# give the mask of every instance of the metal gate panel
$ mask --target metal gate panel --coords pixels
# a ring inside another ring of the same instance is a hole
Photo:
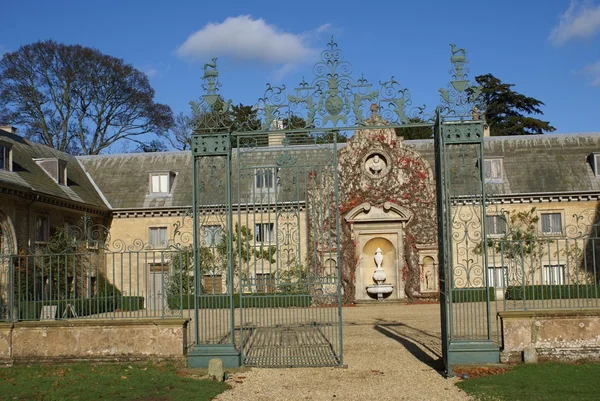
[[[316,144],[310,132],[273,133],[264,143],[256,139],[256,134],[237,134],[237,146],[234,159],[234,202],[236,206],[234,248],[238,268],[237,279],[240,298],[240,326],[239,347],[243,364],[247,366],[334,366],[342,364],[340,287],[338,269],[338,228],[336,144]]]

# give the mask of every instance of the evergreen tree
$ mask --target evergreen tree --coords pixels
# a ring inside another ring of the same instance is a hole
[[[555,128],[548,122],[530,116],[533,115],[544,115],[540,107],[545,105],[543,102],[535,98],[526,96],[511,89],[514,85],[505,83],[491,74],[486,74],[475,77],[478,84],[481,85],[481,93],[477,101],[481,105],[479,109],[485,109],[485,117],[487,122],[490,126],[491,136],[498,136],[540,134],[555,131]]]

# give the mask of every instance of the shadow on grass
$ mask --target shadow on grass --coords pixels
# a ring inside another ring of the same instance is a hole
[[[378,324],[374,326],[374,329],[387,337],[392,339],[398,342],[402,345],[414,356],[423,363],[437,371],[440,375],[444,376],[444,366],[441,353],[441,338],[432,334],[401,323],[395,323],[391,324]]]

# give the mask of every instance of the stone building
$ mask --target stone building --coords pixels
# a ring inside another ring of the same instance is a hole
[[[154,296],[172,267],[163,254],[175,244],[179,248],[191,245],[191,222],[188,216],[192,206],[192,156],[190,152],[125,154],[74,157],[23,139],[4,129],[0,134],[2,157],[0,172],[0,218],[3,253],[14,253],[20,248],[47,241],[53,228],[75,223],[84,215],[108,227],[111,241],[119,240],[133,251],[144,250],[144,259],[135,261],[135,275],[118,269],[132,269],[131,259],[109,262],[106,266],[117,266],[106,277],[120,277],[116,284],[127,295]],[[384,257],[382,266],[394,288],[390,298],[401,299],[410,296],[428,296],[437,292],[437,250],[435,232],[435,200],[433,140],[406,141],[369,130],[362,130],[347,144],[339,144],[339,207],[342,215],[341,246],[342,280],[347,301],[373,299],[367,292],[375,265],[371,259],[377,247],[382,250]],[[505,233],[508,214],[529,211],[534,207],[538,234],[549,238],[567,234],[573,226],[588,230],[597,220],[596,212],[600,193],[600,133],[503,137],[487,137],[484,144],[486,188],[494,201],[487,209],[486,227],[492,236]],[[276,214],[253,207],[281,193],[276,170],[266,167],[236,185],[241,189],[233,203],[244,205],[234,216],[234,222],[247,228],[247,241],[251,249],[263,251],[276,242]],[[267,257],[253,258],[253,265],[248,268],[249,276],[261,291],[274,291],[282,273],[277,261]],[[557,262],[559,252],[548,253],[537,282],[562,283],[570,273],[566,255],[562,264]],[[217,246],[222,237],[223,216],[208,213],[200,238]],[[499,259],[490,255],[488,282],[499,287],[510,274]],[[203,287],[221,293],[226,278],[223,271],[204,272]],[[298,198],[298,231],[308,231],[306,199]],[[330,251],[324,270],[335,272],[335,249]],[[293,263],[301,263],[309,247],[302,247]],[[279,143],[270,152],[283,152]],[[588,219],[586,228],[582,226],[582,216]],[[485,282],[480,271],[479,286]],[[273,256],[281,258],[281,249]]]

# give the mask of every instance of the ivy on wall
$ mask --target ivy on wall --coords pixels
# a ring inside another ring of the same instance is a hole
[[[344,294],[343,303],[352,303],[355,298],[354,276],[359,262],[356,249],[357,244],[352,238],[350,225],[344,220],[344,215],[356,206],[367,201],[373,206],[381,208],[385,202],[391,202],[408,209],[413,213],[413,219],[405,226],[404,251],[404,265],[399,273],[405,282],[405,290],[409,300],[418,297],[420,293],[420,275],[419,258],[417,248],[418,244],[432,244],[436,242],[437,236],[435,195],[432,171],[427,162],[415,151],[405,146],[397,138],[393,129],[364,129],[356,132],[346,147],[340,150],[338,156],[338,177],[340,226],[341,278]],[[368,161],[371,154],[379,154],[384,156],[388,170],[369,172]]]

